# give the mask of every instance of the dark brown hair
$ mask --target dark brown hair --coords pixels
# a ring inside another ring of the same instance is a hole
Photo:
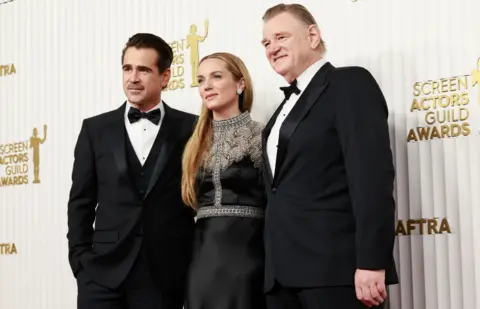
[[[121,61],[123,65],[123,63],[126,50],[131,47],[140,48],[151,48],[156,50],[158,57],[157,62],[157,66],[160,74],[171,66],[173,58],[173,52],[171,47],[161,38],[153,34],[147,33],[138,33],[129,38],[129,39],[122,51]]]

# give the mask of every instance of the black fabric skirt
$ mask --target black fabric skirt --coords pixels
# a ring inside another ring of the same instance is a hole
[[[263,291],[264,265],[263,220],[238,217],[212,217],[199,219],[196,224],[194,251],[193,259],[190,268],[187,286],[186,309],[266,309],[265,298]]]

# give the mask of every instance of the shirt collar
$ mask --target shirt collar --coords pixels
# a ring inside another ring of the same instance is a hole
[[[326,62],[323,58],[314,63],[303,72],[297,79],[297,87],[301,90],[299,91],[304,91],[314,76]]]

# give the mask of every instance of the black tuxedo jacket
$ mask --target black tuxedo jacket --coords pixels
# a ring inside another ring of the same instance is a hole
[[[266,269],[265,287],[267,291],[271,289],[275,279],[286,287],[352,286],[356,269],[385,269],[387,284],[398,282],[393,255],[395,232],[395,205],[393,195],[394,171],[387,118],[388,110],[382,92],[371,74],[365,69],[358,67],[334,68],[328,61],[315,75],[281,126],[275,173],[273,178],[266,150],[266,141],[279,112],[279,108],[267,124],[263,134],[264,164],[263,171],[267,189],[266,221],[265,225]]]
[[[173,109],[165,104],[165,115],[159,133],[161,149],[153,170],[148,188],[144,195],[140,194],[129,176],[126,155],[126,130],[124,122],[125,103],[118,109],[84,120],[75,149],[75,157],[72,176],[72,182],[68,205],[68,228],[69,260],[74,276],[82,269],[87,273],[89,278],[104,286],[112,288],[119,286],[130,270],[143,242],[153,278],[160,288],[166,291],[183,288],[187,269],[190,259],[194,225],[194,212],[183,204],[181,197],[181,163],[184,147],[194,128],[196,116]]]

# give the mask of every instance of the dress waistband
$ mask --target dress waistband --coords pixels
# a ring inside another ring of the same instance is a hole
[[[214,217],[225,217],[229,216],[238,217],[245,217],[257,219],[260,219],[264,217],[264,210],[260,208],[256,207],[239,205],[224,205],[220,206],[208,206],[200,207],[197,212],[197,220],[201,218]]]

